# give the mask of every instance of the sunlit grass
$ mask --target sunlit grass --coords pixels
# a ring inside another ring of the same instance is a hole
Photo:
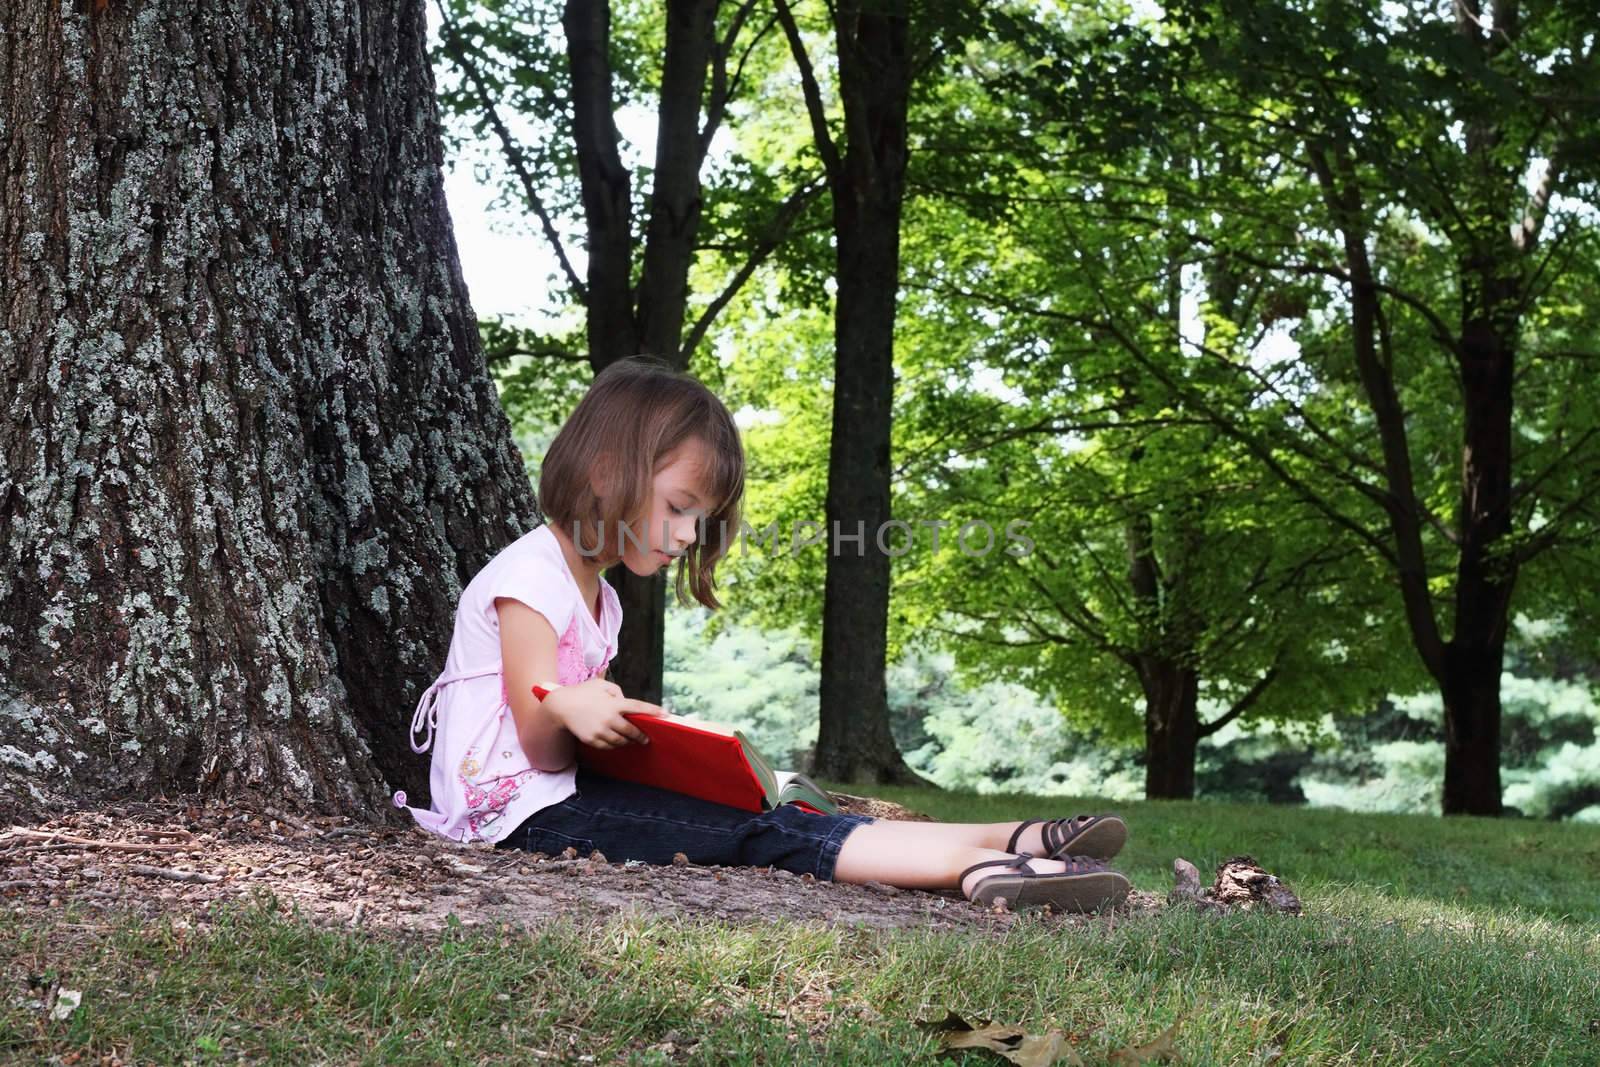
[[[1308,905],[1305,918],[1244,914],[1215,917],[1185,910],[1076,925],[1024,917],[1006,934],[827,927],[784,922],[732,925],[630,917],[524,927],[454,927],[430,936],[323,930],[265,900],[220,914],[204,932],[63,913],[47,917],[0,914],[9,997],[0,1003],[0,1062],[114,1053],[131,1062],[576,1063],[930,1063],[940,1058],[935,1036],[914,1024],[955,1013],[1064,1033],[1086,1063],[1105,1063],[1116,1049],[1151,1040],[1175,1022],[1178,1062],[1201,1064],[1294,1063],[1593,1063],[1600,1059],[1600,934],[1594,897],[1600,829],[1566,825],[1382,816],[1218,804],[1119,804],[1134,831],[1123,865],[1142,889],[1164,890],[1174,854],[1208,867],[1229,854],[1248,851],[1291,883]],[[949,819],[998,820],[1026,812],[1099,810],[1099,804],[881,791],[914,807]],[[83,1004],[64,1021],[49,1020],[28,980],[83,991]]]

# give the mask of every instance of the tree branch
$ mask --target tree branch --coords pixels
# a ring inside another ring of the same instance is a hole
[[[1212,721],[1199,725],[1198,736],[1202,738],[1211,736],[1249,710],[1279,675],[1282,656],[1281,650],[1273,664],[1255,684],[1225,713]]]
[[[1102,331],[1112,336],[1130,356],[1166,387],[1170,392],[1201,413],[1224,433],[1240,442],[1284,484],[1293,490],[1299,498],[1338,526],[1351,532],[1392,565],[1397,565],[1394,551],[1377,535],[1333,505],[1285,467],[1269,446],[1242,428],[1224,414],[1195,395],[1162,368],[1144,351],[1142,346],[1110,317],[1100,318],[1053,309],[1025,305],[1007,298],[982,296],[987,302],[1042,318],[1068,322],[1091,331]],[[973,299],[979,295],[963,290],[951,290]]]
[[[551,359],[566,362],[588,363],[591,359],[587,353],[573,351],[557,345],[551,345],[530,349],[514,346],[485,352],[486,365],[505,361],[520,356]]]
[[[683,346],[685,358],[695,350],[716,318],[753,274],[783,242],[791,231],[794,223],[804,212],[806,208],[827,186],[822,179],[808,179],[784,200],[743,264],[692,325]]]
[[[727,70],[727,59],[738,36],[758,0],[747,0],[737,10],[727,33],[713,48],[711,58],[711,71],[712,81],[706,107],[706,121],[698,136],[698,158],[703,163],[711,142],[724,116],[727,103],[732,97],[745,61],[755,46],[775,22],[775,18],[768,21],[767,25],[747,46],[741,58],[738,70],[730,83]]]
[[[465,73],[496,136],[509,167],[517,178],[527,202],[538,219],[543,233],[557,258],[575,302],[582,305],[587,303],[587,289],[575,270],[565,251],[563,243],[550,215],[538,193],[530,168],[521,149],[500,117],[483,77],[468,55],[468,51],[444,4],[440,1],[441,37],[446,53]]]
[[[774,0],[777,18],[782,26],[801,77],[802,87],[815,145],[822,160],[830,185],[836,184],[842,173],[842,163],[836,146],[828,130],[825,109],[818,84],[805,46],[787,0]]]
[[[1388,515],[1402,597],[1415,646],[1434,678],[1443,679],[1445,650],[1429,592],[1404,415],[1391,375],[1385,369],[1375,347],[1378,324],[1378,301],[1361,222],[1360,194],[1348,158],[1341,155],[1331,162],[1324,148],[1308,143],[1307,152],[1330,215],[1342,235],[1346,259],[1351,276],[1352,331],[1355,359],[1379,432],[1391,500]]]

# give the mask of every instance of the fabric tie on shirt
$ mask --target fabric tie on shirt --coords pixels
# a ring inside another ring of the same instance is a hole
[[[496,663],[488,667],[443,674],[422,694],[413,716],[410,731],[410,741],[413,751],[419,753],[427,751],[432,744],[437,725],[437,694],[442,687],[453,682],[501,672],[500,664]],[[417,734],[426,731],[426,738],[420,748],[416,742]]]

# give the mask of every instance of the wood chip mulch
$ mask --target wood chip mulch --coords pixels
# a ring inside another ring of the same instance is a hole
[[[602,918],[623,913],[759,924],[781,914],[786,920],[830,924],[1004,932],[1018,917],[972,905],[953,892],[921,892],[874,884],[862,886],[823,882],[777,870],[608,862],[601,854],[552,856],[452,843],[422,829],[362,825],[341,817],[298,816],[213,800],[196,803],[181,801],[119,803],[63,814],[39,823],[0,829],[0,907],[37,915],[76,906],[204,926],[213,904],[248,904],[256,894],[268,893],[316,924],[393,932],[438,930],[452,914],[464,925],[512,923],[526,928],[561,916]],[[1163,907],[1161,895],[1136,892],[1124,907],[1100,916],[1055,916],[1046,921],[1116,923]],[[904,809],[868,798],[844,797],[845,809],[888,817],[918,817]]]

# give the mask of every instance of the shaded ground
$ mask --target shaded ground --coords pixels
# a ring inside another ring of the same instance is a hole
[[[503,923],[534,925],[554,916],[601,917],[621,913],[762,922],[777,914],[791,920],[866,926],[1005,930],[1016,918],[971,904],[958,894],[820,882],[779,870],[606,862],[604,857],[546,856],[450,842],[419,828],[399,829],[357,825],[344,818],[305,818],[220,804],[128,802],[0,830],[0,904],[25,911],[58,910],[67,904],[205,924],[209,906],[268,892],[315,923],[396,931],[438,929],[452,913],[462,924]],[[1163,907],[1160,895],[1135,892],[1125,906],[1103,916],[1058,916],[1055,922],[1114,922]],[[865,798],[843,797],[845,809],[884,817],[919,818],[899,806]]]

